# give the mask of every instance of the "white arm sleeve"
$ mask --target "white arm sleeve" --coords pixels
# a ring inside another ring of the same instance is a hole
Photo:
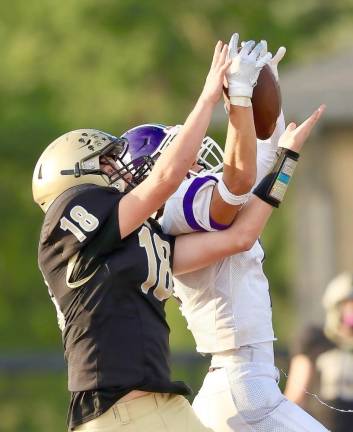
[[[255,188],[258,184],[264,177],[269,171],[272,167],[276,157],[276,151],[277,153],[279,139],[285,130],[285,124],[283,112],[282,110],[277,120],[276,127],[271,137],[267,140],[257,140],[257,176],[256,181],[254,187]]]
[[[210,205],[214,187],[222,173],[210,175],[206,173],[204,175],[200,175],[184,181],[177,190],[168,200],[166,204],[161,222],[162,229],[166,233],[175,235],[197,231],[215,231],[224,227],[214,223],[210,219]]]

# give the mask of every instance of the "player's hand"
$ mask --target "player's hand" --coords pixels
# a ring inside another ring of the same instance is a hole
[[[312,130],[321,117],[327,107],[325,105],[321,105],[318,109],[313,112],[305,121],[298,126],[293,122],[288,125],[285,131],[282,135],[279,140],[278,146],[289,149],[298,153],[300,152],[305,142],[309,136]]]
[[[238,46],[239,36],[236,32],[232,37],[229,44],[229,58],[233,61],[226,74],[231,102],[233,97],[245,97],[250,99],[252,97],[253,89],[256,84],[259,74],[263,66],[271,60],[272,54],[267,52],[267,45],[263,41],[255,45],[255,41],[249,41],[245,42],[239,51]]]
[[[283,58],[286,52],[286,48],[282,46],[277,50],[277,52],[276,53],[268,63],[277,81],[279,80],[278,67],[278,65]],[[261,40],[261,41],[265,46],[265,50],[267,53],[267,41],[265,40]],[[244,40],[241,44],[242,48],[243,47],[245,43]]]
[[[279,80],[278,67],[278,65],[283,58],[286,52],[286,48],[282,46],[277,50],[277,52],[276,53],[270,61],[269,64],[274,75],[277,81]],[[266,46],[267,48],[267,43],[266,41],[262,41],[262,42],[266,42]]]
[[[205,83],[203,90],[201,94],[201,98],[212,103],[212,104],[216,104],[220,100],[222,93],[223,87],[223,83],[226,71],[229,67],[231,63],[231,60],[227,58],[228,50],[228,45],[218,41],[215,47],[212,63],[208,74]]]

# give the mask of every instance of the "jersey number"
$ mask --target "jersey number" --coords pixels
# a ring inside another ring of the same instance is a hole
[[[77,227],[74,223],[65,217],[60,218],[60,228],[64,230],[64,231],[68,230],[72,232],[79,241],[82,242],[86,239],[86,235],[81,231],[90,232],[97,228],[99,224],[99,220],[94,216],[86,211],[86,209],[81,206],[77,205],[72,208],[70,212],[70,217],[79,225],[82,230]]]
[[[145,226],[143,226],[139,233],[139,245],[144,248],[146,251],[148,262],[148,276],[141,286],[142,291],[146,294],[151,287],[155,286],[153,293],[156,298],[161,301],[169,298],[172,294],[172,276],[169,262],[170,252],[170,246],[168,242],[163,240],[154,232],[152,239],[151,231]],[[158,269],[157,259],[160,261],[159,270]]]

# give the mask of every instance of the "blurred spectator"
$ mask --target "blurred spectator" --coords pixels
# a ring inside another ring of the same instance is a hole
[[[333,432],[348,432],[353,430],[353,273],[345,272],[334,278],[329,284],[323,297],[322,302],[326,312],[325,324],[322,328],[311,326],[302,333],[294,347],[294,355],[291,361],[285,393],[288,398],[306,409]],[[325,403],[337,409],[331,409],[320,402],[307,392],[315,394]],[[352,410],[347,413],[338,410]]]

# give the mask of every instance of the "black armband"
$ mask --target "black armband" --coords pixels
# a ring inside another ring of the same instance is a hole
[[[299,158],[299,154],[291,150],[284,148],[279,148],[278,153],[277,151],[278,158],[272,169],[262,180],[252,192],[262,200],[275,207],[279,207],[279,205],[283,200],[289,183],[293,174]]]

